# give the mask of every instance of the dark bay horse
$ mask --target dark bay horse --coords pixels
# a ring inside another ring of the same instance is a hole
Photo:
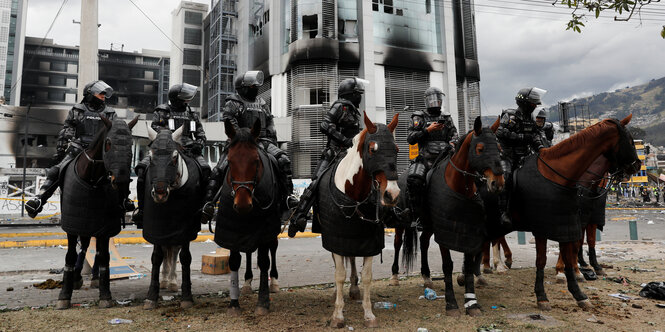
[[[388,125],[372,123],[364,113],[365,128],[353,138],[353,146],[348,149],[346,155],[320,177],[317,198],[314,207],[314,221],[320,225],[323,247],[332,253],[335,269],[336,300],[330,326],[340,328],[345,325],[343,311],[344,305],[343,288],[346,277],[345,262],[349,263],[352,269],[350,294],[352,299],[360,296],[355,265],[355,257],[363,257],[363,265],[362,274],[364,322],[367,327],[377,327],[378,322],[372,311],[370,292],[372,280],[372,257],[378,255],[384,247],[384,225],[382,221],[382,207],[394,207],[400,191],[397,184],[396,161],[398,150],[393,134],[398,122],[397,114]]]
[[[581,291],[575,277],[574,271],[581,235],[581,224],[578,212],[577,184],[586,171],[600,155],[604,155],[610,162],[610,173],[620,176],[629,176],[639,171],[641,163],[637,156],[632,137],[625,127],[629,122],[632,114],[622,120],[606,119],[583,130],[553,147],[543,149],[537,154],[527,157],[523,167],[516,172],[511,201],[511,211],[513,222],[519,231],[532,231],[536,240],[536,279],[534,289],[537,299],[538,306],[542,311],[551,309],[544,287],[544,269],[546,262],[546,247],[548,239],[559,242],[560,251],[563,260],[568,289],[581,308],[588,308],[592,306],[586,295]]]
[[[146,200],[144,209],[143,236],[149,243],[153,244],[151,280],[147,297],[144,303],[144,309],[152,309],[156,307],[158,302],[160,285],[159,278],[160,267],[165,257],[170,257],[169,262],[175,261],[175,254],[179,252],[182,274],[181,291],[182,289],[181,308],[189,308],[193,306],[193,298],[191,290],[191,253],[188,246],[197,236],[200,229],[200,210],[203,204],[204,186],[204,180],[196,161],[185,154],[183,149],[178,142],[182,134],[182,127],[172,133],[167,129],[163,129],[158,133],[148,125],[148,132],[151,143],[149,152],[150,163],[146,171],[146,197],[153,198]]]
[[[91,237],[96,237],[96,256],[95,261],[99,268],[99,308],[107,308],[112,306],[112,297],[110,289],[109,252],[109,238],[119,234],[125,211],[121,204],[129,191],[131,161],[132,157],[132,139],[131,130],[138,121],[138,116],[128,124],[122,120],[111,121],[101,116],[104,125],[89,146],[71,162],[61,169],[61,226],[67,234],[68,245],[63,276],[63,285],[57,301],[56,309],[68,309],[71,305],[71,297],[74,288],[80,288],[81,280],[81,268],[75,268],[78,254],[76,250],[79,237],[83,251],[87,250]]]
[[[605,222],[605,208],[607,196],[607,184],[612,182],[605,177],[610,167],[610,162],[603,154],[597,158],[580,178],[578,182],[578,198],[580,206],[580,215],[582,227],[582,236],[586,233],[588,249],[589,261],[594,270],[597,275],[606,275],[601,266],[598,264],[595,250],[596,234],[597,229],[603,230]],[[584,238],[580,240],[577,262],[574,266],[575,275],[578,281],[585,282],[584,277],[578,267],[588,268],[583,256],[583,246]],[[557,283],[564,283],[566,279],[564,272],[564,261],[560,253],[556,267],[557,276],[556,274]]]
[[[230,304],[228,313],[232,315],[240,315],[238,273],[241,262],[241,251],[250,255],[254,251],[258,250],[257,260],[260,271],[260,280],[258,302],[255,311],[256,315],[264,315],[269,312],[270,302],[268,280],[268,271],[270,264],[269,249],[276,245],[277,237],[281,230],[278,176],[276,165],[264,150],[259,147],[257,142],[261,129],[261,123],[257,120],[251,129],[242,128],[236,131],[230,121],[225,121],[225,131],[230,141],[227,147],[228,167],[223,177],[220,191],[215,241],[218,245],[231,251],[229,266],[231,271]]]

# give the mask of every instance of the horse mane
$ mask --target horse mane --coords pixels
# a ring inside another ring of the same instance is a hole
[[[454,142],[455,146],[456,147],[457,147],[461,146],[469,135],[473,130],[469,130],[466,134],[462,135],[459,136],[457,140],[457,141]]]
[[[258,144],[257,143],[252,134],[250,129],[248,128],[240,128],[240,129],[236,131],[235,136],[234,136],[229,144],[229,148],[237,145],[238,144],[243,143],[247,143],[255,146]]]
[[[557,144],[549,148],[543,149],[543,154],[550,158],[554,159],[559,158],[568,153],[576,147],[583,145],[589,138],[595,137],[607,126],[607,122],[611,120],[607,119],[590,126]]]
[[[358,144],[357,149],[357,150],[361,157],[362,157],[363,153],[363,145],[359,143],[364,142],[366,136],[368,132],[367,128],[364,128],[358,135],[358,140],[357,142],[353,142],[354,144]]]

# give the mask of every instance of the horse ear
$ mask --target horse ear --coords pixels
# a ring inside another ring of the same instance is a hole
[[[261,130],[261,124],[260,120],[257,119],[254,123],[252,129],[251,128],[251,133],[253,136],[255,140],[259,138]]]
[[[224,119],[224,126],[226,135],[229,139],[233,139],[236,133],[235,129],[233,125],[230,121],[231,120],[226,119],[225,121]]]
[[[620,121],[622,125],[622,126],[626,126],[631,120],[632,118],[632,113],[627,116],[627,117]]]
[[[364,116],[364,120],[365,126],[369,133],[371,134],[375,133],[377,129],[375,124],[369,119],[366,113],[367,112],[363,112]]]
[[[173,141],[178,142],[179,142],[180,139],[182,135],[184,128],[184,123],[182,126],[177,129],[172,133],[172,137]]]
[[[129,122],[128,125],[129,129],[132,130],[132,129],[137,123],[139,118],[138,114],[134,119]]]
[[[495,134],[498,129],[500,124],[500,120],[501,118],[499,115],[493,124],[492,123],[491,129]]]
[[[146,126],[148,134],[148,136],[151,142],[155,140],[157,136],[158,133],[146,122]]]
[[[393,117],[391,121],[387,126],[391,132],[395,132],[394,131],[398,124],[398,121],[399,113],[396,113]]]
[[[100,115],[100,117],[102,120],[107,129],[110,129],[112,126],[112,122],[107,118],[103,115]]]
[[[480,116],[477,116],[474,122],[474,132],[476,136],[477,136],[481,135],[482,131],[482,122]]]

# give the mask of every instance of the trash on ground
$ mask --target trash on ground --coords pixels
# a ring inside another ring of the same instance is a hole
[[[642,305],[641,305],[634,303],[633,302],[632,307],[637,309],[641,309],[643,308]]]
[[[628,286],[631,281],[626,277],[621,276],[617,277],[609,277],[605,279],[611,281],[618,283],[619,283],[625,286]]]
[[[665,303],[660,303],[656,304],[656,306],[661,308],[665,308]]]
[[[62,281],[56,281],[52,279],[47,279],[46,281],[39,283],[35,283],[32,285],[36,288],[43,289],[50,289],[61,288],[62,286]]]
[[[389,309],[394,308],[398,305],[390,302],[386,302],[382,301],[383,302],[375,302],[374,305],[374,309]]]
[[[495,324],[491,324],[489,325],[485,325],[478,327],[476,331],[479,332],[502,332],[502,330],[501,329],[497,329],[497,325]]]
[[[640,296],[658,300],[665,300],[665,282],[649,282],[639,293]]]
[[[119,318],[114,318],[110,320],[109,319],[109,323],[113,325],[122,324],[126,324],[133,323],[133,321],[131,320]]]
[[[432,290],[434,289],[426,288],[424,291],[424,295],[422,295],[418,298],[420,299],[424,299],[431,300],[442,299],[446,297],[443,295],[437,295],[436,291]]]
[[[591,317],[587,319],[586,320],[586,321],[599,324],[604,324],[604,322],[600,320],[594,315],[592,313],[592,317]]]
[[[49,274],[62,274],[64,270],[63,268],[58,268],[60,269],[51,269],[49,270]]]
[[[429,330],[427,328],[419,327],[416,332],[429,332]]]
[[[348,329],[350,331],[354,331],[354,328],[351,326],[349,326]]]
[[[615,293],[613,294],[609,294],[609,296],[614,297],[620,299],[624,301],[635,299],[638,299],[628,296],[624,294],[619,293]]]
[[[9,287],[5,290],[7,291],[10,292],[8,291],[12,291],[15,289],[13,287]]]
[[[170,301],[174,299],[174,296],[170,296],[164,295],[166,296],[162,296],[162,299],[165,301]]]
[[[636,266],[632,266],[634,267],[630,267],[629,269],[634,272],[655,272],[655,269],[646,269],[640,268]]]
[[[116,300],[116,302],[120,305],[126,305],[131,303],[131,300]]]
[[[140,279],[146,276],[146,274],[140,273],[136,274],[135,274],[129,277],[130,280],[133,280]]]

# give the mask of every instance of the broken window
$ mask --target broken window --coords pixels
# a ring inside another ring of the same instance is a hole
[[[303,37],[306,38],[313,39],[314,37],[315,39],[318,34],[318,15],[304,15],[303,17],[302,15]]]

